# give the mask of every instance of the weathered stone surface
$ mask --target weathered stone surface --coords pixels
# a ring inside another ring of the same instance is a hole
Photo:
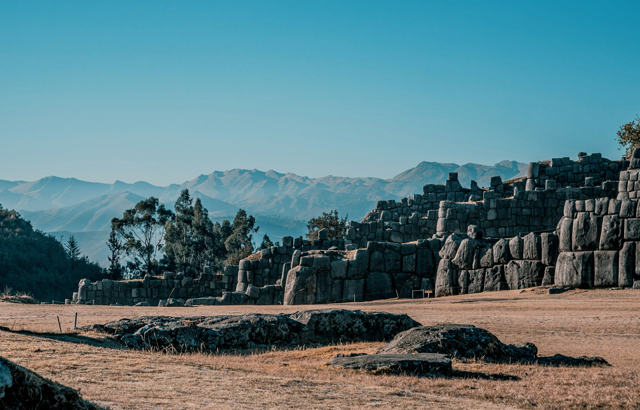
[[[343,295],[342,302],[356,302],[364,300],[364,293],[365,279],[349,279],[344,281],[343,288]]]
[[[459,271],[458,281],[459,291],[460,294],[467,294],[468,292],[469,280],[469,271],[467,270],[461,270],[463,271]]]
[[[436,276],[435,289],[435,297],[454,295],[460,292],[458,281],[459,272],[454,267],[450,259],[442,259],[439,264]]]
[[[380,341],[389,340],[398,333],[420,324],[405,315],[397,315],[386,313],[367,313],[338,309],[326,309],[296,312],[292,314],[271,315],[267,314],[252,314],[232,316],[194,317],[172,317],[156,316],[126,319],[101,325],[86,326],[81,330],[96,330],[111,334],[129,348],[161,350],[171,347],[178,351],[230,349],[246,349],[271,346],[294,347],[300,344],[326,345],[339,342],[360,341]]]
[[[553,266],[546,266],[544,272],[544,276],[542,281],[542,285],[545,286],[550,286],[554,284],[555,282],[555,267]]]
[[[602,220],[602,227],[599,244],[599,249],[604,250],[616,250],[621,248],[622,244],[623,222],[618,215],[605,215]]]
[[[403,374],[426,375],[448,375],[451,371],[451,360],[447,355],[432,353],[424,353],[420,354],[379,354],[369,355],[365,354],[357,355],[336,355],[328,364],[332,366],[347,369],[365,370],[377,374]]]
[[[371,272],[376,271],[384,271],[386,270],[385,266],[384,253],[379,251],[373,251],[375,252],[371,252],[370,261],[370,267],[369,269]]]
[[[461,360],[479,360],[497,363],[514,363],[537,364],[549,366],[580,366],[609,365],[602,357],[583,357],[573,358],[558,354],[547,357],[537,357],[537,347],[531,343],[525,343],[518,345],[510,345],[502,343],[497,337],[484,329],[469,325],[446,324],[444,325],[415,327],[396,335],[390,343],[378,349],[378,353],[387,354],[411,354],[434,353],[446,354]]]
[[[250,286],[247,286],[247,291],[245,292],[249,298],[250,299],[258,299],[260,296],[260,288],[256,286],[252,285],[248,285]]]
[[[508,263],[510,259],[509,250],[509,241],[503,238],[497,241],[493,247],[493,260],[496,265],[500,264],[504,264]]]
[[[422,326],[413,328],[397,334],[390,343],[378,349],[379,353],[409,354],[414,353],[436,353],[447,354],[459,359],[477,359],[492,362],[516,362],[535,359],[537,355],[537,348],[531,343],[520,346],[507,345],[499,341],[497,337],[485,330],[471,325],[464,325],[452,324],[450,325]]]
[[[283,305],[314,304],[316,299],[316,285],[317,279],[315,270],[313,268],[306,266],[299,266],[289,271],[285,291]]]
[[[618,286],[618,269],[619,265],[618,258],[618,251],[594,251],[594,286],[599,287]]]
[[[473,268],[489,268],[493,266],[493,248],[490,246],[485,246],[477,249],[478,253],[478,258],[481,265]]]
[[[347,277],[347,272],[348,262],[345,260],[338,260],[340,261],[335,261],[331,263],[331,277],[334,279],[346,279]]]
[[[416,256],[416,275],[422,277],[431,278],[435,277],[436,271],[436,267],[435,265],[432,250],[423,248],[418,248]]]
[[[508,289],[504,272],[504,265],[496,265],[491,268],[485,270],[484,292],[504,290]]]
[[[624,239],[627,240],[636,240],[634,241],[640,240],[640,219],[635,218],[631,219],[624,219]]]
[[[542,282],[544,274],[544,265],[538,261],[526,261],[510,261],[506,269],[506,277],[507,283],[510,289],[522,289],[530,287],[539,286]]]
[[[29,410],[36,409],[65,410],[69,409],[80,410],[98,410],[102,408],[84,400],[80,396],[74,389],[64,386],[43,377],[0,356],[0,409],[13,410]]]
[[[579,212],[574,222],[572,232],[572,247],[573,251],[584,251],[597,250],[600,236],[600,219],[602,218],[591,213],[583,212]]]
[[[468,271],[468,293],[471,294],[483,292],[484,287],[485,271],[484,267],[480,269],[472,270]]]
[[[421,290],[421,278],[415,275],[404,273],[397,273],[393,275],[395,287],[398,293],[398,298],[412,298],[412,290]]]
[[[400,253],[387,248],[384,253],[385,263],[385,271],[390,273],[399,272],[402,270],[402,257]]]
[[[589,288],[593,287],[594,277],[594,265],[593,252],[562,252],[559,256],[557,261],[555,275],[555,285],[563,287],[572,287]]]
[[[559,243],[559,250],[562,252],[572,252],[572,236],[573,220],[564,216],[560,222]]]
[[[396,295],[392,279],[390,274],[385,272],[371,272],[365,280],[365,300],[387,299],[396,297]]]
[[[528,260],[540,260],[542,257],[542,244],[541,237],[537,234],[532,232],[524,237],[523,241],[524,245],[523,252],[523,259]]]
[[[635,242],[624,242],[622,249],[619,253],[618,285],[621,287],[631,287],[633,284],[633,278],[635,270],[635,261],[636,257]]]
[[[473,269],[473,264],[475,251],[479,245],[478,241],[473,239],[467,238],[462,240],[460,244],[456,253],[456,256],[452,259],[452,263],[459,269]]]
[[[523,257],[523,239],[517,236],[509,240],[509,248],[511,259],[522,259]]]
[[[300,265],[301,257],[302,253],[301,250],[297,249],[293,252],[291,263],[291,268],[294,268]]]
[[[347,279],[360,279],[365,277],[368,273],[369,264],[370,260],[370,254],[369,250],[363,249],[358,249],[355,254],[355,260],[348,260]]]
[[[555,265],[557,259],[559,244],[559,240],[558,236],[552,233],[542,233],[541,235],[542,263],[548,266],[551,265]]]
[[[448,237],[438,255],[443,259],[453,259],[456,255],[458,248],[460,244],[465,238],[457,234],[453,234]]]
[[[332,295],[332,280],[330,271],[324,270],[320,270],[316,272],[317,279],[316,286],[316,298],[315,303],[320,304],[333,302]],[[338,301],[341,299],[341,295],[340,298]]]

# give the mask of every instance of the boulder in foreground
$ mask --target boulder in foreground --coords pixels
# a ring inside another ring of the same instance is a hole
[[[400,333],[388,344],[378,349],[378,353],[385,354],[407,354],[434,353],[447,354],[457,359],[466,360],[473,359],[499,363],[518,363],[539,364],[553,366],[580,366],[609,365],[606,361],[599,357],[580,357],[576,358],[560,355],[541,357],[537,357],[537,347],[531,343],[526,343],[518,345],[510,345],[502,343],[496,336],[486,330],[470,325],[446,324],[444,325],[416,327]]]
[[[132,319],[124,319],[102,325],[92,325],[80,329],[101,331],[110,334],[130,348],[139,349],[179,351],[199,350],[214,351],[221,349],[247,349],[270,346],[285,347],[293,347],[301,345],[324,345],[343,342],[374,341],[389,341],[397,334],[420,324],[404,314],[370,313],[340,309],[319,309],[286,314],[255,314],[184,318],[178,317],[155,316]]]
[[[347,369],[352,369],[365,370],[377,374],[401,374],[424,375],[446,375],[451,373],[451,360],[447,355],[432,353],[424,353],[420,354],[394,354],[352,355],[345,355],[337,354],[328,364],[332,366]]]
[[[0,410],[29,410],[34,409],[65,410],[69,409],[80,410],[101,410],[103,409],[82,399],[74,389],[58,384],[12,362],[0,357]]]

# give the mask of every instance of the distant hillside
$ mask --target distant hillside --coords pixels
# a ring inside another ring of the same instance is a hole
[[[505,181],[526,171],[528,165],[509,160],[491,166],[475,164],[460,165],[449,163],[423,162],[390,179],[337,177],[331,176],[311,178],[290,173],[280,173],[272,170],[268,171],[237,169],[201,175],[189,181],[164,187],[156,186],[143,181],[132,183],[117,181],[112,184],[97,183],[52,176],[29,182],[0,180],[0,204],[6,208],[18,210],[36,229],[57,234],[74,234],[89,257],[103,263],[105,254],[104,242],[112,217],[118,216],[144,198],[154,196],[171,209],[182,190],[188,188],[194,197],[199,197],[214,220],[232,219],[239,207],[258,217],[258,225],[263,224],[255,241],[260,242],[265,232],[275,241],[286,235],[297,236],[305,233],[305,221],[322,213],[335,209],[352,220],[362,219],[375,205],[378,200],[398,199],[414,193],[422,193],[422,185],[444,183],[450,172],[458,172],[462,186],[469,186],[471,180],[477,181],[480,186],[488,186],[491,176],[500,175]]]

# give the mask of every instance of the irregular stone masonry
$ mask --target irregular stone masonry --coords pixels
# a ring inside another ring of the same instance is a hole
[[[239,266],[225,266],[222,272],[213,273],[210,268],[205,268],[205,273],[198,278],[185,277],[182,273],[165,272],[162,277],[148,277],[144,279],[121,281],[104,280],[93,283],[86,279],[80,280],[78,292],[74,292],[72,299],[68,299],[66,303],[90,303],[100,305],[134,305],[139,303],[157,306],[160,302],[170,298],[185,301],[192,300],[191,304],[244,304],[248,303],[271,304],[283,303],[283,290],[280,285],[283,273],[288,271],[294,251],[305,252],[312,250],[336,248],[344,250],[345,240],[329,240],[324,231],[317,240],[309,241],[302,238],[283,237],[283,246],[273,247],[263,250],[249,258],[241,261]]]
[[[444,185],[425,185],[423,192],[398,201],[379,201],[377,207],[361,222],[351,222],[345,240],[328,240],[326,229],[319,232],[319,239],[311,242],[298,238],[284,237],[282,246],[263,250],[240,262],[240,267],[226,267],[224,272],[213,275],[208,272],[189,283],[171,277],[160,280],[117,282],[104,281],[93,284],[83,279],[73,301],[86,302],[132,304],[144,302],[154,305],[169,297],[186,299],[185,305],[246,304],[316,304],[415,296],[415,292],[431,291],[440,296],[547,285],[578,287],[609,286],[640,287],[640,268],[635,267],[640,258],[640,212],[637,199],[640,186],[640,149],[636,149],[632,161],[609,161],[596,154],[579,153],[577,162],[564,158],[538,163],[530,163],[526,179],[503,183],[499,177],[491,178],[491,187],[480,189],[473,181],[469,189],[461,187],[456,174],[452,172]]]

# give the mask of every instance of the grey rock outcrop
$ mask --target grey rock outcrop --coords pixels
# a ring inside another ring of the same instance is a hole
[[[431,353],[424,353],[420,354],[375,354],[371,355],[363,354],[347,355],[337,354],[329,363],[329,365],[340,368],[358,370],[364,370],[376,374],[408,374],[424,376],[443,375],[447,375],[451,373],[451,360],[447,355]]]
[[[82,399],[74,389],[56,383],[10,361],[0,357],[0,410],[26,410],[39,409],[62,410],[74,409],[81,410],[101,410],[102,408]]]

